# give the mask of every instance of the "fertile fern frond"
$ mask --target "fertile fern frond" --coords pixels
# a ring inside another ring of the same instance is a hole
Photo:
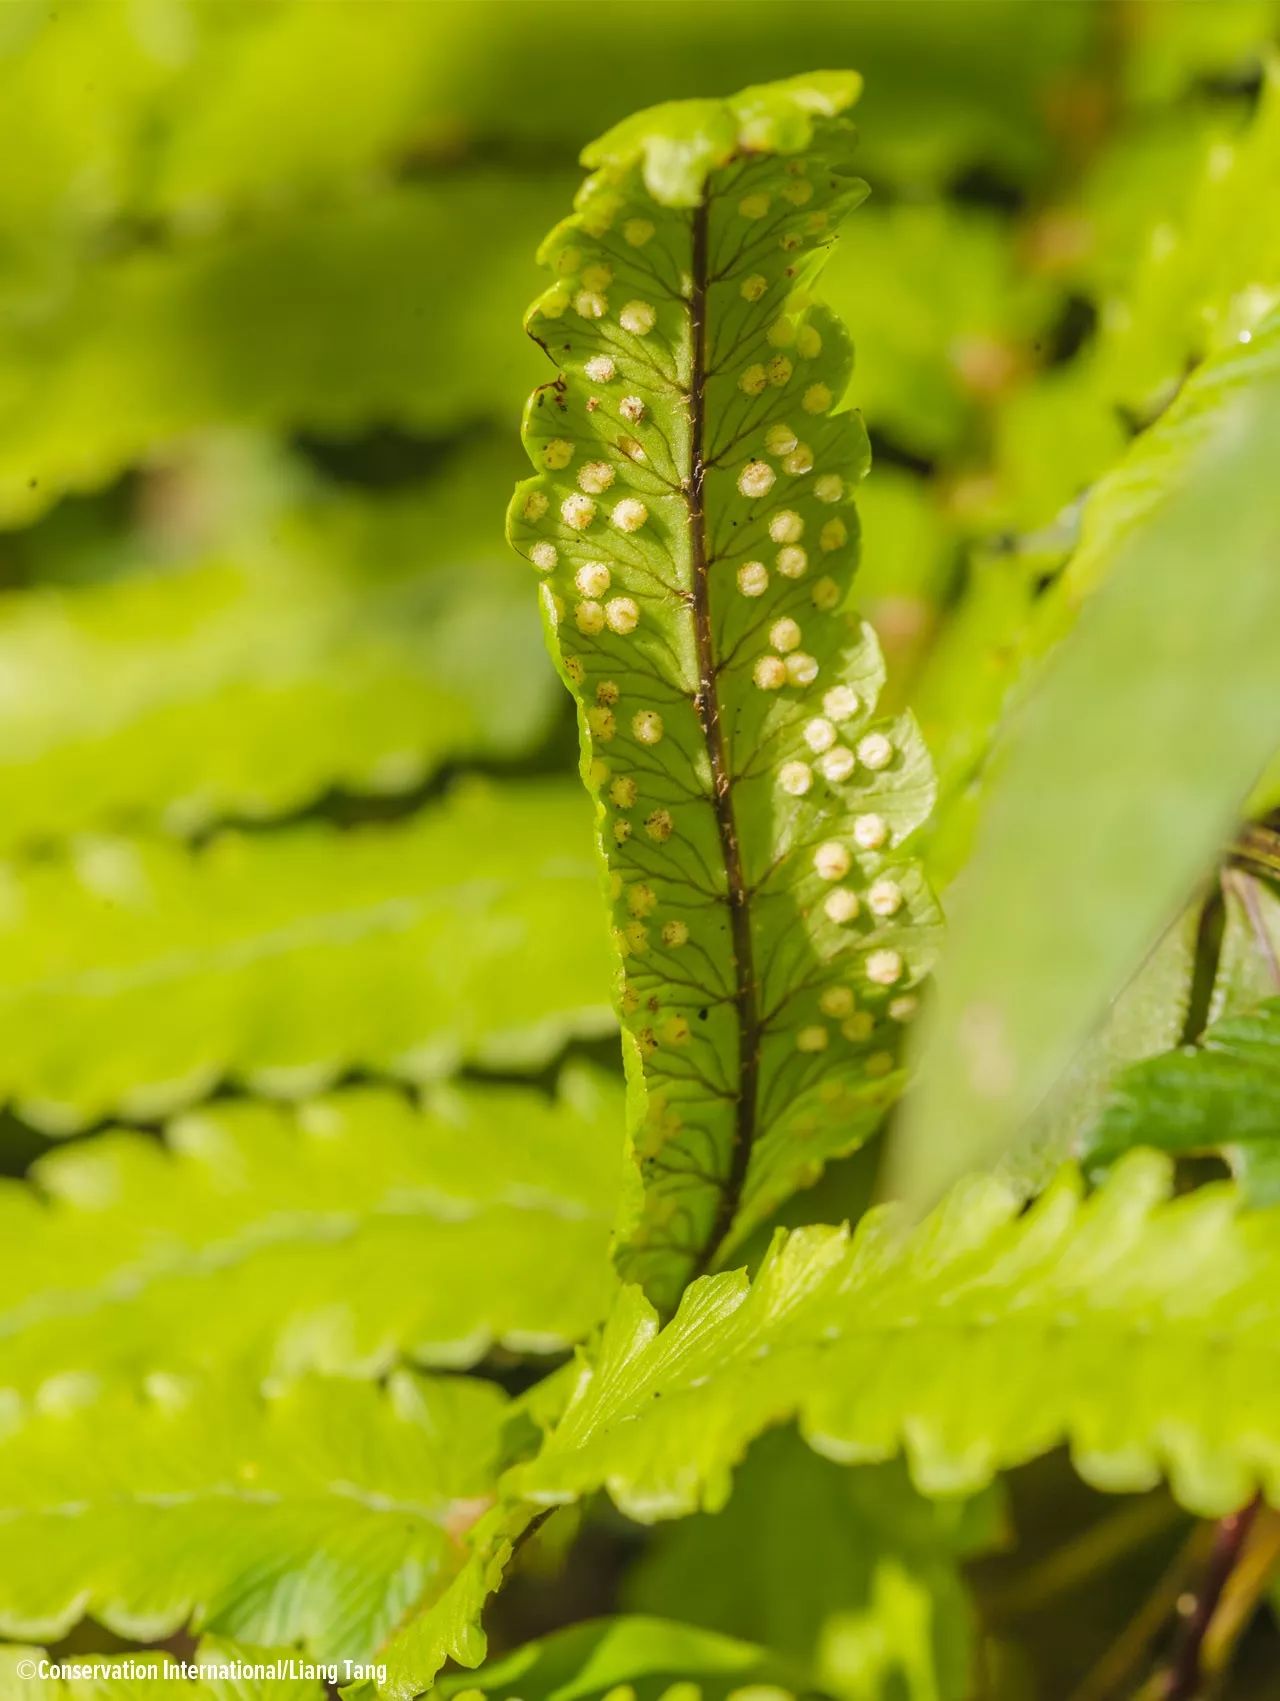
[[[552,1505],[603,1487],[631,1517],[647,1521],[721,1506],[729,1495],[732,1469],[756,1434],[793,1417],[816,1450],[848,1463],[886,1459],[904,1449],[919,1487],[934,1496],[973,1492],[998,1472],[1066,1442],[1083,1477],[1099,1488],[1137,1492],[1167,1475],[1179,1500],[1199,1514],[1220,1514],[1241,1505],[1257,1487],[1280,1502],[1279,1238],[1275,1212],[1240,1212],[1238,1196],[1223,1185],[1170,1201],[1168,1162],[1151,1153],[1131,1156],[1102,1191],[1087,1200],[1069,1171],[1023,1216],[1013,1195],[992,1180],[966,1182],[914,1232],[889,1207],[871,1213],[855,1231],[812,1227],[779,1237],[755,1280],[726,1272],[694,1285],[665,1330],[638,1289],[626,1290],[558,1428],[539,1458],[511,1473],[510,1491]]]
[[[632,1136],[645,1190],[623,1262],[664,1303],[832,1155],[863,1139],[897,1088],[901,1034],[927,963],[934,902],[900,847],[931,805],[932,773],[912,721],[875,719],[883,672],[875,637],[844,609],[859,538],[852,490],[867,468],[866,435],[856,413],[832,413],[847,384],[852,356],[844,328],[810,293],[825,248],[866,187],[849,174],[856,75],[835,72],[749,90],[731,100],[676,103],[632,117],[583,153],[594,172],[540,254],[557,279],[531,308],[528,329],[563,370],[530,400],[524,437],[538,475],[519,486],[510,511],[511,539],[539,573],[551,645],[580,709],[584,776],[595,800],[622,976],[620,996],[635,1103]]]
[[[46,1131],[66,1134],[108,1115],[150,1119],[188,1103],[229,1079],[268,1096],[297,1097],[320,1090],[349,1069],[373,1070],[413,1080],[438,1078],[464,1062],[503,1068],[543,1065],[573,1036],[609,1032],[607,939],[591,921],[598,886],[582,804],[571,788],[544,784],[476,786],[456,790],[440,807],[406,823],[346,832],[318,823],[258,837],[227,833],[195,853],[163,841],[103,840],[78,845],[70,856],[8,869],[0,928],[0,1026],[6,1035],[0,1094]]]
[[[458,1537],[475,1519],[505,1457],[502,1425],[512,1417],[505,1396],[491,1384],[453,1377],[430,1379],[397,1372],[385,1390],[362,1382],[305,1380],[262,1392],[252,1380],[152,1376],[142,1387],[99,1388],[92,1378],[70,1376],[47,1387],[30,1407],[9,1399],[0,1410],[0,1632],[9,1637],[58,1639],[86,1614],[119,1636],[156,1642],[189,1624],[268,1645],[298,1645],[323,1658],[366,1658],[425,1594],[448,1583],[459,1562]]]
[[[613,1288],[609,1245],[620,1180],[621,1091],[606,1077],[575,1070],[564,1077],[560,1099],[513,1087],[436,1090],[421,1110],[391,1090],[349,1089],[296,1110],[235,1103],[186,1116],[170,1126],[163,1144],[147,1136],[113,1132],[50,1154],[32,1171],[35,1184],[0,1182],[0,1241],[7,1250],[0,1282],[0,1388],[29,1395],[54,1375],[71,1372],[140,1374],[196,1367],[216,1371],[237,1362],[275,1375],[310,1367],[349,1374],[379,1375],[400,1356],[445,1367],[473,1363],[496,1343],[513,1351],[551,1351],[581,1339],[606,1311]]]
[[[215,558],[175,571],[171,567],[72,590],[41,587],[0,596],[0,850],[90,830],[150,825],[185,834],[220,819],[279,816],[333,788],[382,794],[411,790],[445,761],[513,756],[529,749],[549,727],[556,685],[529,621],[520,576],[477,519],[504,481],[506,458],[485,452],[464,457],[418,495],[328,498],[272,515],[268,536],[238,538]]]

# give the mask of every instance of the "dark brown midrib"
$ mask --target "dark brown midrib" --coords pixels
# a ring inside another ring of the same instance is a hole
[[[706,357],[708,205],[705,199],[693,211],[690,303],[692,342],[690,471],[686,494],[692,561],[692,606],[699,683],[694,705],[710,762],[712,801],[725,871],[734,964],[734,1004],[738,1026],[738,1082],[730,1163],[710,1230],[696,1258],[690,1279],[709,1269],[733,1221],[742,1194],[756,1131],[760,1034],[760,1021],[748,902],[721,719],[711,620],[704,498],[704,444]]]

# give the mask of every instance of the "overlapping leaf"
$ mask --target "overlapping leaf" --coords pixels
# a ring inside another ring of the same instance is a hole
[[[78,591],[41,589],[0,597],[0,844],[8,848],[84,830],[145,822],[184,832],[222,816],[277,815],[332,787],[383,793],[412,788],[444,760],[511,755],[528,749],[547,729],[555,686],[517,572],[476,518],[503,486],[503,456],[471,456],[411,498],[321,500],[273,517],[268,536],[249,536],[198,566],[150,571]]]
[[[620,1181],[622,1096],[606,1077],[573,1072],[558,1100],[514,1087],[436,1091],[423,1111],[390,1090],[350,1089],[295,1110],[235,1103],[188,1116],[171,1125],[165,1141],[114,1132],[54,1153],[35,1166],[35,1186],[0,1183],[0,1236],[7,1250],[0,1290],[0,1386],[27,1394],[56,1373],[215,1369],[240,1360],[275,1373],[309,1366],[346,1374],[378,1375],[399,1356],[439,1366],[472,1363],[496,1343],[515,1350],[551,1350],[581,1339],[606,1310],[612,1286],[609,1241]]]
[[[1272,712],[1280,655],[1280,581],[1273,568],[1280,537],[1280,501],[1267,475],[1280,422],[1279,313],[1265,327],[1196,374],[1176,408],[1141,440],[1115,481],[1095,494],[1090,524],[1105,534],[1094,552],[1086,547],[1044,623],[1054,636],[1084,585],[1098,586],[1008,722],[986,791],[979,841],[952,918],[949,970],[924,1047],[920,1086],[902,1130],[899,1180],[919,1193],[936,1192],[959,1171],[1007,1150],[1114,999],[1207,873],[1276,743]]]
[[[84,1615],[132,1640],[155,1641],[188,1624],[264,1644],[299,1645],[322,1658],[366,1658],[424,1594],[446,1586],[462,1560],[461,1534],[475,1518],[504,1458],[505,1397],[493,1385],[460,1378],[425,1379],[398,1372],[385,1390],[362,1382],[305,1380],[263,1395],[250,1383],[155,1376],[142,1387],[99,1390],[89,1377],[49,1385],[31,1408],[5,1402],[0,1459],[0,1630],[9,1637],[57,1639]]]
[[[653,1520],[724,1505],[740,1454],[760,1431],[794,1417],[811,1446],[849,1463],[886,1459],[905,1449],[916,1483],[931,1496],[974,1492],[999,1471],[1067,1442],[1079,1471],[1098,1488],[1136,1492],[1167,1474],[1180,1501],[1199,1514],[1220,1514],[1242,1505],[1257,1488],[1280,1501],[1280,1365],[1276,1353],[1280,1245],[1275,1212],[1241,1212],[1234,1190],[1222,1184],[1170,1202],[1168,1160],[1141,1153],[1128,1158],[1105,1188],[1085,1202],[1070,1171],[1022,1215],[1015,1196],[990,1179],[966,1182],[914,1232],[889,1208],[868,1215],[855,1232],[815,1227],[780,1237],[757,1277],[723,1273],[693,1286],[665,1330],[637,1289],[627,1290],[559,1426],[538,1459],[511,1472],[511,1490],[550,1505],[603,1488],[634,1518]]]
[[[26,523],[68,492],[94,490],[172,439],[223,423],[340,432],[388,422],[436,436],[500,415],[515,383],[537,371],[517,353],[497,362],[493,352],[520,307],[524,259],[563,192],[554,177],[543,192],[518,192],[497,175],[426,187],[400,187],[331,207],[290,208],[267,224],[233,228],[196,244],[134,252],[81,270],[58,307],[9,327],[0,364],[0,526]],[[467,264],[443,269],[436,262],[465,227],[470,247]]]
[[[609,958],[584,807],[568,785],[490,786],[475,783],[410,822],[343,832],[319,823],[257,837],[226,833],[195,853],[163,841],[99,840],[80,845],[70,856],[4,870],[0,914],[0,1022],[6,1037],[0,1092],[49,1133],[69,1132],[108,1115],[153,1118],[192,1101],[228,1079],[270,1096],[303,1097],[353,1068],[430,1080],[467,1061],[497,1068],[540,1067],[572,1036],[608,1033]]]
[[[859,87],[853,75],[834,73],[748,91],[729,102],[688,102],[638,115],[586,150],[583,162],[597,169],[541,253],[557,280],[532,308],[528,325],[563,371],[531,399],[525,440],[539,475],[519,487],[510,514],[512,540],[538,571],[555,654],[580,707],[586,781],[595,797],[623,978],[621,999],[635,1094],[634,1142],[646,1189],[626,1263],[664,1302],[831,1155],[862,1139],[895,1089],[900,1035],[926,964],[933,900],[899,847],[929,809],[932,776],[913,723],[874,718],[883,669],[873,635],[842,610],[858,547],[852,489],[866,467],[866,440],[856,415],[831,413],[847,381],[851,353],[842,327],[809,293],[834,224],[863,192],[847,171],[852,129],[842,115]]]

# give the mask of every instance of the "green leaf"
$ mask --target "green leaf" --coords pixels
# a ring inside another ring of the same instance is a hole
[[[508,757],[525,752],[547,731],[555,688],[518,573],[473,518],[502,486],[505,458],[486,452],[454,466],[420,495],[371,499],[342,495],[287,509],[219,555],[179,570],[161,569],[78,590],[36,590],[0,597],[0,842],[4,847],[139,821],[186,833],[227,815],[277,816],[334,787],[383,794],[411,789],[448,759]]]
[[[435,1090],[421,1111],[388,1089],[349,1089],[294,1110],[242,1103],[191,1114],[170,1125],[165,1141],[114,1132],[48,1155],[32,1171],[35,1185],[0,1183],[0,1233],[8,1250],[0,1291],[3,1387],[27,1393],[65,1371],[142,1374],[152,1370],[221,1369],[240,1360],[263,1372],[292,1373],[304,1367],[373,1377],[401,1357],[448,1367],[474,1363],[496,1344],[514,1351],[554,1351],[582,1338],[606,1311],[612,1288],[609,1246],[620,1178],[621,1091],[606,1077],[572,1070],[558,1100],[515,1088]]]
[[[271,1097],[305,1097],[352,1068],[429,1081],[467,1062],[498,1069],[542,1067],[572,1037],[610,1033],[608,944],[598,924],[597,882],[582,805],[569,787],[548,783],[492,787],[476,782],[410,822],[343,831],[318,823],[260,836],[226,833],[194,853],[161,840],[96,840],[77,845],[68,857],[4,868],[0,917],[0,1023],[6,1036],[0,1093],[47,1133],[68,1133],[108,1115],[149,1119],[166,1114],[229,1080]]]
[[[1179,107],[1172,121],[1180,137],[1172,173],[1160,153],[1138,178],[1118,213],[1089,207],[1067,211],[1065,230],[1098,256],[1100,276],[1086,280],[1090,295],[1101,297],[1098,335],[1074,362],[1053,369],[1010,399],[996,420],[996,463],[1009,521],[1020,527],[1041,525],[1106,472],[1123,446],[1126,422],[1148,421],[1166,406],[1190,368],[1261,324],[1280,300],[1280,237],[1275,220],[1256,215],[1269,199],[1280,165],[1280,66],[1269,67],[1252,120],[1239,135],[1224,134],[1222,122],[1195,121],[1194,161],[1184,159],[1188,114]],[[1103,183],[1116,162],[1110,149],[1101,152],[1098,170]],[[1112,241],[1110,223],[1128,226],[1121,242]]]
[[[482,1616],[488,1600],[499,1588],[521,1542],[536,1531],[537,1519],[533,1509],[500,1503],[487,1512],[470,1533],[467,1554],[448,1586],[434,1599],[403,1623],[385,1647],[386,1679],[375,1687],[394,1701],[411,1701],[428,1688],[447,1661],[467,1667],[476,1667],[485,1659],[488,1639],[482,1627]]]
[[[991,1160],[1010,1144],[1210,865],[1250,787],[1274,750],[1274,687],[1280,671],[1280,578],[1274,571],[1280,515],[1268,471],[1280,425],[1280,319],[1274,329],[1194,376],[1177,408],[1141,440],[1126,470],[1093,498],[1093,524],[1112,540],[1089,559],[1087,578],[1099,587],[1018,708],[997,757],[975,854],[953,912],[949,964],[929,1026],[919,1088],[901,1131],[897,1178],[915,1196],[935,1192],[962,1168]],[[1161,490],[1133,509],[1140,464]],[[1207,565],[1222,558],[1232,562],[1228,575]]]
[[[121,1654],[62,1654],[54,1656],[55,1665],[83,1668],[83,1675],[39,1678],[19,1675],[23,1661],[50,1659],[47,1649],[9,1645],[0,1649],[0,1701],[136,1701],[144,1684],[162,1684],[166,1693],[182,1701],[324,1701],[325,1676],[300,1673],[297,1668],[307,1664],[294,1650],[260,1648],[204,1636],[193,1653],[183,1658],[204,1668],[193,1678],[176,1671],[174,1656],[164,1651],[134,1650]],[[230,1667],[261,1667],[263,1675],[235,1676]],[[336,1667],[340,1675],[345,1669],[345,1661]]]
[[[341,204],[285,208],[267,224],[236,225],[205,242],[134,252],[81,269],[52,309],[8,325],[0,361],[0,525],[26,524],[64,494],[97,489],[171,438],[222,424],[342,433],[385,422],[436,436],[498,416],[522,375],[532,381],[537,366],[517,354],[495,362],[494,351],[527,290],[526,258],[565,188],[553,175],[543,193],[498,175],[479,174],[431,188],[396,187]],[[465,228],[469,237],[467,265],[442,268],[436,261]],[[430,292],[405,287],[406,278],[431,279]]]
[[[86,1614],[110,1631],[136,1641],[158,1641],[188,1624],[256,1642],[302,1646],[322,1658],[366,1658],[427,1591],[445,1586],[461,1561],[456,1541],[482,1507],[502,1460],[506,1397],[492,1385],[455,1377],[432,1380],[397,1371],[385,1390],[360,1382],[307,1380],[262,1394],[248,1382],[153,1376],[141,1389],[98,1389],[92,1378],[70,1377],[46,1386],[33,1407],[5,1402],[0,1468],[0,1628],[6,1636],[57,1639]]]
[[[436,1687],[441,1697],[464,1697],[472,1701],[582,1701],[612,1693],[620,1701],[619,1688],[646,1701],[791,1701],[790,1691],[800,1687],[797,1674],[773,1654],[746,1642],[655,1617],[624,1616],[585,1622],[523,1646],[486,1664],[478,1672],[447,1675]]]
[[[626,1289],[558,1427],[537,1459],[510,1472],[508,1490],[553,1505],[604,1488],[625,1512],[645,1522],[725,1505],[734,1468],[755,1435],[793,1417],[814,1449],[848,1464],[885,1460],[905,1450],[916,1486],[931,1497],[975,1493],[1000,1471],[1068,1442],[1078,1471],[1097,1488],[1134,1493],[1168,1475],[1181,1503],[1206,1517],[1237,1509],[1258,1488],[1280,1501],[1280,1399],[1274,1361],[1280,1276],[1280,1239],[1274,1212],[1239,1212],[1237,1194],[1221,1184],[1170,1202],[1168,1161],[1150,1153],[1130,1156],[1103,1190],[1086,1202],[1071,1171],[1023,1214],[1016,1196],[989,1177],[967,1180],[914,1232],[896,1207],[865,1216],[857,1231],[815,1227],[780,1236],[753,1282],[742,1272],[712,1276],[692,1286],[666,1329],[637,1289]]]
[[[853,73],[827,73],[747,91],[728,102],[684,102],[637,115],[585,152],[597,169],[541,252],[557,279],[531,310],[529,328],[564,370],[530,400],[524,438],[539,475],[519,486],[509,514],[512,542],[543,575],[543,604],[554,653],[580,707],[584,775],[595,800],[623,974],[621,998],[634,1099],[633,1138],[645,1189],[623,1262],[664,1304],[832,1156],[862,1141],[896,1091],[900,1034],[926,966],[936,906],[901,844],[928,812],[933,781],[914,723],[874,719],[884,671],[872,633],[842,611],[858,542],[852,488],[866,467],[866,439],[857,416],[830,412],[847,383],[851,355],[842,327],[809,293],[833,226],[864,189],[847,171],[853,130],[842,114],[858,91]]]
[[[1092,1135],[1085,1155],[1093,1163],[1104,1167],[1135,1145],[1152,1146],[1174,1154],[1222,1151],[1239,1175],[1249,1196],[1262,1205],[1280,1202],[1280,998],[1272,998],[1249,1013],[1229,1017],[1207,1028],[1198,1044],[1153,1057],[1126,1070],[1117,1081]]]
[[[971,1501],[928,1502],[913,1491],[899,1464],[847,1471],[817,1457],[787,1433],[763,1437],[737,1473],[732,1497],[723,1512],[678,1523],[644,1554],[627,1584],[627,1605],[737,1635],[751,1635],[796,1663],[818,1688],[853,1701],[874,1701],[894,1691],[915,1701],[964,1701],[972,1693],[974,1620],[957,1561],[990,1546],[999,1533],[999,1499],[992,1493]]]

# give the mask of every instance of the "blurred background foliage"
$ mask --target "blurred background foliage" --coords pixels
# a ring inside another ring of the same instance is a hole
[[[569,205],[582,144],[635,107],[833,65],[863,71],[863,170],[874,191],[836,247],[825,287],[859,348],[849,401],[865,411],[874,449],[858,596],[886,645],[892,698],[916,706],[940,769],[942,801],[928,850],[941,885],[963,865],[984,756],[1079,531],[1082,498],[1168,405],[1188,371],[1275,306],[1280,235],[1256,210],[1280,180],[1280,93],[1269,58],[1280,22],[1274,0],[673,0],[642,6],[550,0],[8,0],[0,10],[0,763],[0,1013],[7,1115],[0,1154],[11,1174],[57,1139],[121,1115],[149,1123],[228,1084],[284,1099],[363,1074],[423,1081],[454,1071],[538,1077],[573,1047],[613,1060],[606,951],[595,931],[586,808],[569,783],[575,731],[543,651],[532,588],[501,537],[523,395],[548,369],[519,330],[540,237]],[[984,1560],[978,1577],[1006,1693],[1064,1697],[1165,1569],[1186,1531],[1162,1497],[1108,1512],[1053,1461],[1013,1480],[1011,1519],[1067,1546],[1067,1557]],[[663,1536],[623,1587],[635,1536],[606,1514],[563,1565],[521,1579],[503,1602],[507,1639],[618,1601],[677,1613],[716,1545],[741,1535],[790,1574],[778,1499],[829,1509],[825,1469],[806,1455],[742,1479],[732,1524]],[[910,1618],[926,1565],[941,1670],[968,1644],[955,1567],[995,1539],[1002,1518],[988,1507],[935,1541],[900,1526],[875,1563],[851,1550],[840,1612],[815,1595],[776,1645],[821,1656],[848,1695],[873,1667],[920,1701],[939,1693],[864,1641],[856,1603],[882,1587]],[[769,1566],[706,1609],[712,1626],[757,1635]],[[866,1193],[868,1166],[855,1160],[804,1211],[838,1215]],[[842,1528],[885,1523],[874,1478]]]

